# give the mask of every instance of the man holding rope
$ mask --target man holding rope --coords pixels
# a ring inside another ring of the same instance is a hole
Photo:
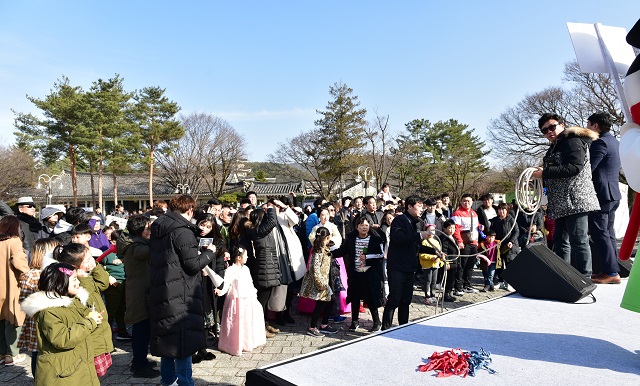
[[[543,166],[532,173],[532,177],[542,178],[545,187],[548,200],[548,206],[547,215],[555,220],[554,243],[554,252],[575,268],[586,277],[590,278],[592,271],[592,260],[588,237],[588,213],[600,210],[592,180],[589,152],[589,147],[592,141],[598,138],[598,134],[591,130],[578,127],[572,127],[565,129],[563,118],[556,114],[544,113],[538,122],[541,131],[545,138],[549,140],[551,144],[543,159]]]

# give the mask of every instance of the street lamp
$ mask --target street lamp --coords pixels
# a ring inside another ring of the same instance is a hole
[[[360,182],[364,179],[366,183],[375,183],[375,176],[373,175],[373,171],[370,167],[366,166],[359,166],[357,170],[357,175],[355,179],[356,182]],[[364,177],[363,178],[360,174],[360,170],[364,169],[363,175]],[[367,175],[370,175],[369,180],[367,180]]]
[[[42,174],[38,176],[38,180],[37,187],[38,189],[42,189],[43,185],[42,185],[41,181],[46,184],[47,192],[47,205],[50,205],[53,196],[52,189],[52,184],[60,181],[59,189],[63,189],[63,185],[61,180],[61,176],[65,175],[63,170],[60,175],[53,175],[49,176],[48,174]]]
[[[373,184],[376,180],[373,171],[370,167],[366,166],[359,166],[357,170],[357,175],[355,179],[355,181],[359,183],[360,182],[364,180],[365,182],[365,194],[366,194],[369,187],[369,184]],[[361,170],[365,170],[363,172],[363,176],[360,175]],[[367,175],[369,175],[369,178],[367,178]]]
[[[180,193],[185,194],[191,194],[190,186],[188,184],[184,184],[178,183],[174,192],[176,194]]]

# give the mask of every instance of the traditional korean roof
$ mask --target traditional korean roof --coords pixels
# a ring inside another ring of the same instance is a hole
[[[248,191],[255,191],[258,196],[272,196],[287,195],[291,192],[298,194],[306,194],[305,186],[304,181],[288,183],[274,183],[253,181],[246,189]]]

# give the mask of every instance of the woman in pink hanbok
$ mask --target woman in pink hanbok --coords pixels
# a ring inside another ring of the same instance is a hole
[[[266,343],[265,323],[263,309],[257,298],[257,291],[253,284],[249,268],[245,266],[247,259],[247,251],[242,247],[234,247],[231,253],[231,259],[234,263],[225,272],[223,288],[214,290],[218,296],[226,295],[222,316],[221,327],[218,344],[218,349],[231,355],[241,355],[243,351],[251,352],[254,348]]]

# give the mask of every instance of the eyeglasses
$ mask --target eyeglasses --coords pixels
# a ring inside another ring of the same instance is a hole
[[[552,124],[546,127],[541,129],[542,134],[545,135],[550,131],[555,131],[557,126],[560,124],[558,123],[554,124]]]

